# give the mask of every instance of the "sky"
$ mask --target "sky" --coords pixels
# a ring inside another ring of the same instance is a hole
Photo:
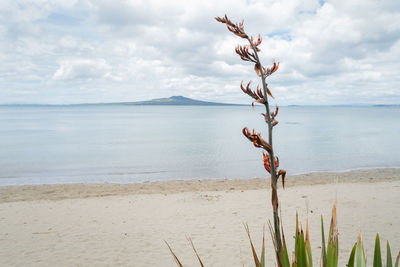
[[[400,0],[336,0],[328,1],[314,0],[246,1],[230,0],[212,1],[138,0],[112,1],[94,0],[76,1],[72,0],[48,1],[1,0],[0,8],[0,104],[61,104],[138,101],[180,95],[201,100],[229,103],[250,103],[251,99],[242,93],[239,86],[241,81],[259,83],[252,64],[240,60],[234,50],[236,45],[246,43],[242,39],[230,33],[224,25],[215,21],[213,17],[226,15],[234,22],[244,21],[245,32],[249,35],[256,36],[260,33],[262,40],[260,56],[263,66],[271,66],[274,61],[280,62],[280,69],[266,80],[275,98],[273,102],[280,105],[381,104],[400,104]]]

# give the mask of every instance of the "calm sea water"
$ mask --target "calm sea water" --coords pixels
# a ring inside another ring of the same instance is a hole
[[[266,177],[262,161],[261,150],[255,148],[240,132],[244,126],[260,130],[266,139],[266,125],[259,113],[264,110],[260,106],[254,110],[246,106],[118,106],[94,106],[0,106],[0,185],[93,182],[136,182],[177,179],[236,178]],[[274,130],[275,151],[280,158],[281,166],[291,174],[319,171],[340,171],[352,169],[384,167],[400,167],[400,107],[281,107],[278,119],[280,123]]]

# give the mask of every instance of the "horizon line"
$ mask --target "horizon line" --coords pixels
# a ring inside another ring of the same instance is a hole
[[[154,105],[159,106],[166,106],[166,104],[156,104],[158,103],[150,104],[141,104],[137,102],[145,102],[143,101],[136,101],[134,102],[103,102],[81,103],[72,103],[60,104],[38,103],[0,103],[0,106],[59,106],[72,106],[95,105],[130,105],[128,104],[139,106],[150,106]],[[386,104],[378,103],[374,104],[368,103],[355,103],[351,104],[292,104],[278,105],[281,107],[288,107],[303,106],[314,107],[312,106],[318,107],[325,106],[329,107],[336,106],[400,106],[400,104]],[[221,106],[226,105],[247,106],[247,105],[251,106],[251,104],[235,103],[207,102],[209,103],[213,103],[216,105],[214,106],[221,105]],[[202,106],[202,104],[167,104],[170,106]],[[261,104],[254,106],[262,106]],[[204,104],[204,106],[210,106],[205,104]]]

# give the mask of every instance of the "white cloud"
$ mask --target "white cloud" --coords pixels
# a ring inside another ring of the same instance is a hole
[[[132,101],[180,94],[201,99],[245,103],[250,100],[241,94],[239,86],[241,80],[256,80],[251,64],[241,61],[234,52],[234,47],[243,41],[229,33],[224,25],[217,23],[212,17],[228,14],[234,22],[245,18],[245,29],[250,34],[261,33],[263,38],[261,57],[265,65],[271,64],[274,59],[281,62],[280,70],[267,81],[275,93],[277,101],[282,104],[301,104],[392,103],[400,100],[400,80],[398,74],[400,56],[400,3],[389,1],[357,0],[353,1],[339,0],[327,1],[321,6],[318,0],[260,1],[183,1],[139,0],[119,1],[44,1],[2,1],[0,5],[0,58],[2,62],[0,69],[0,98],[2,103],[13,102],[39,102],[60,103]]]
[[[111,76],[110,72],[111,68],[104,59],[98,59],[94,60],[88,59],[74,59],[72,60],[66,60],[61,62],[60,66],[54,74],[53,77],[54,80],[90,80],[92,79],[109,77]]]

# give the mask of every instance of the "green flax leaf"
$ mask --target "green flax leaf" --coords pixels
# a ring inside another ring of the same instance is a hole
[[[373,267],[382,267],[381,251],[380,244],[379,234],[377,234],[376,237],[375,243],[374,256],[373,263]]]
[[[321,214],[321,225],[322,241],[322,264],[323,262],[322,266],[325,267],[327,267],[327,258],[326,251],[325,240],[324,229],[323,218]]]
[[[351,252],[347,266],[348,267],[354,267],[354,261],[355,255],[357,244],[358,243],[355,243]]]
[[[387,267],[392,267],[392,259],[390,247],[388,240],[387,242]]]
[[[400,255],[400,250],[396,258],[395,267],[399,267]]]
[[[306,251],[304,237],[303,231],[301,229],[301,232],[299,236],[298,237],[298,255],[297,259],[298,267],[307,267]]]
[[[366,267],[366,262],[363,245],[362,240],[361,231],[359,231],[359,235],[357,244],[356,253],[356,259],[357,267]]]
[[[282,266],[283,267],[290,267],[290,265],[288,253],[286,244],[285,237],[283,229],[283,227],[281,227],[282,237],[282,244],[283,246],[281,250]]]
[[[265,243],[264,239],[265,233],[265,229],[263,229],[262,245],[261,258],[260,262],[261,266],[261,267],[265,267]]]

